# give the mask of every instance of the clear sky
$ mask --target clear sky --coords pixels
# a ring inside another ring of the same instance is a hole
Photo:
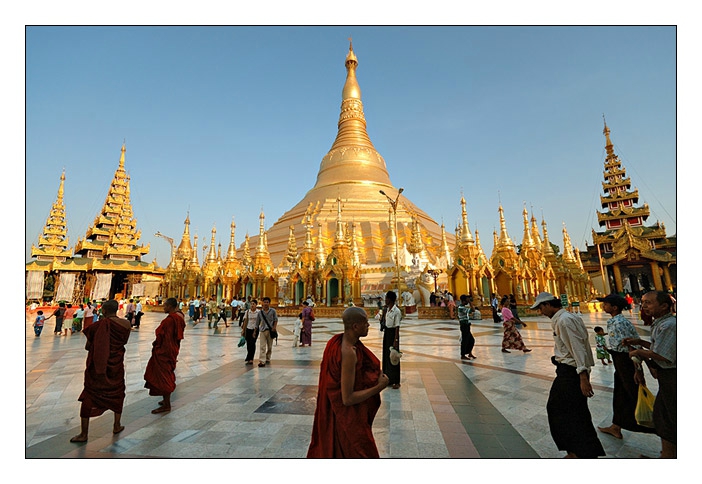
[[[209,244],[213,225],[226,252],[232,216],[237,226],[237,246],[247,233],[257,234],[262,207],[269,227],[313,187],[321,160],[336,136],[349,36],[353,38],[369,136],[386,162],[394,186],[406,188],[403,194],[451,232],[460,219],[460,196],[465,194],[471,230],[478,229],[485,252],[492,252],[492,231],[499,228],[498,205],[503,204],[509,234],[517,244],[522,240],[522,207],[547,221],[551,241],[562,247],[562,225],[564,221],[574,244],[583,249],[597,223],[604,159],[603,114],[610,128],[615,150],[651,213],[648,223],[664,221],[670,235],[676,233],[676,31],[674,27],[390,27],[29,27],[26,31],[26,260],[32,243],[36,243],[56,195],[62,170],[66,171],[65,202],[71,247],[82,237],[101,209],[125,140],[133,208],[144,243],[152,246],[145,260],[168,265],[168,242],[153,236],[157,230],[179,241],[189,211],[192,231]]]

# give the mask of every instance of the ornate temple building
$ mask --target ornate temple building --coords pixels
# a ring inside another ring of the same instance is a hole
[[[614,150],[609,128],[605,121],[603,133],[606,139],[606,158],[604,164],[604,181],[602,185],[604,195],[599,196],[603,212],[597,212],[599,226],[605,229],[600,232],[593,230],[593,246],[588,245],[586,252],[580,254],[583,263],[599,293],[606,294],[613,292],[639,295],[650,290],[676,291],[677,275],[677,235],[667,236],[664,224],[659,222],[654,225],[644,225],[650,214],[649,206],[645,203],[638,207],[639,195],[638,189],[631,190],[631,181]]]
[[[58,194],[39,240],[38,247],[32,246],[31,255],[34,259],[26,264],[27,278],[27,299],[60,300],[77,303],[87,298],[94,299],[134,296],[157,296],[164,270],[157,267],[156,262],[148,263],[141,260],[149,252],[149,246],[138,245],[141,233],[137,228],[130,200],[130,180],[124,166],[126,149],[123,144],[118,167],[109,188],[103,207],[86,233],[85,237],[78,240],[72,253],[68,248],[65,208],[63,201],[65,173],[62,173]]]

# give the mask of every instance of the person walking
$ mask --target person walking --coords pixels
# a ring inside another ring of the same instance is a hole
[[[214,324],[215,329],[216,328],[220,320],[223,320],[225,327],[229,327],[227,320],[227,304],[223,298],[218,305],[213,309],[213,314],[215,314],[217,318]]]
[[[502,314],[504,330],[502,344],[502,353],[510,353],[509,349],[514,349],[522,351],[525,353],[532,351],[531,349],[527,348],[522,339],[521,335],[516,327],[517,320],[507,306],[509,302],[508,296],[504,296],[501,301],[500,305]]]
[[[477,358],[472,354],[472,350],[475,344],[475,339],[471,332],[471,324],[469,312],[471,308],[469,298],[466,294],[460,296],[460,303],[457,310],[461,337],[460,347],[461,359],[466,360],[471,360]]]
[[[246,340],[247,352],[245,359],[245,364],[253,364],[256,347],[256,342],[258,334],[258,317],[257,300],[252,300],[252,307],[243,311],[241,316],[244,322],[242,325],[241,336],[244,336]]]
[[[37,315],[33,324],[33,328],[35,333],[35,337],[40,337],[42,331],[44,326],[45,318],[45,317],[42,310],[38,310],[40,311],[37,311]]]
[[[498,313],[499,300],[496,294],[494,292],[491,296],[491,306],[493,319],[494,323],[498,323],[502,322],[502,319]]]
[[[311,339],[312,323],[315,319],[314,311],[309,305],[308,301],[303,301],[303,308],[301,313],[302,325],[300,335],[300,346],[311,346]]]
[[[125,313],[126,313],[125,318],[129,321],[131,326],[133,327],[134,325],[134,321],[135,309],[134,300],[129,298],[129,302],[126,306]]]
[[[83,329],[87,328],[93,323],[94,315],[94,305],[88,300],[85,306],[84,312],[83,323]]]
[[[622,314],[628,304],[624,298],[617,294],[611,294],[603,298],[596,298],[602,302],[603,310],[611,316],[607,323],[607,331],[608,339],[605,348],[612,360],[615,368],[613,398],[612,403],[613,411],[612,424],[607,427],[598,427],[599,431],[610,435],[618,439],[623,439],[622,429],[634,432],[647,433],[654,433],[655,430],[638,424],[635,417],[635,411],[638,399],[638,386],[634,380],[636,370],[634,363],[629,356],[630,351],[636,349],[635,347],[624,345],[623,340],[628,338],[635,339],[639,338],[638,332],[631,322]]]
[[[379,454],[372,430],[372,425],[381,403],[380,394],[389,384],[389,378],[381,372],[380,360],[359,340],[367,335],[370,327],[366,311],[359,307],[349,307],[341,314],[345,332],[333,336],[326,345],[321,362],[316,406],[314,415],[312,435],[307,454],[307,458],[379,458]]]
[[[212,323],[215,316],[217,312],[216,310],[218,306],[214,296],[210,296],[209,300],[203,308],[207,308],[207,314],[208,328],[212,328]],[[217,323],[215,323],[214,327],[217,328]]]
[[[50,315],[45,319],[47,320],[54,316],[55,320],[55,324],[54,335],[59,337],[62,333],[62,329],[63,325],[64,317],[66,313],[66,305],[64,302],[60,302],[57,309]]]
[[[550,390],[546,408],[551,436],[558,449],[566,452],[566,458],[594,458],[606,455],[593,424],[587,400],[594,395],[590,379],[590,372],[594,364],[587,328],[580,317],[564,310],[560,299],[547,292],[540,292],[530,309],[538,309],[541,314],[551,319],[554,342],[554,355],[550,359],[556,367],[556,376]]]
[[[639,338],[626,338],[622,341],[623,345],[634,346],[638,345],[643,347],[629,351],[629,356],[646,362],[652,376],[658,380],[659,388],[655,401],[653,411],[653,419],[656,432],[661,440],[661,458],[677,458],[677,323],[676,316],[672,314],[675,303],[668,293],[661,291],[650,291],[642,296],[642,310],[653,318],[651,329],[651,342],[645,341]],[[642,369],[637,368],[634,379],[637,384],[644,384],[643,373]]]
[[[258,331],[260,340],[259,343],[259,362],[258,367],[265,367],[271,360],[272,349],[274,336],[272,336],[277,330],[278,317],[275,309],[270,307],[271,298],[266,296],[262,300],[262,308],[258,313]]]
[[[134,330],[138,330],[140,326],[140,322],[143,315],[143,307],[141,302],[138,298],[136,301],[135,307],[134,322]]]
[[[155,330],[155,340],[152,346],[152,354],[147,364],[144,376],[145,383],[144,387],[149,389],[149,395],[164,397],[158,404],[158,408],[151,411],[152,415],[171,411],[171,395],[176,387],[176,379],[175,370],[181,342],[184,337],[185,322],[183,314],[177,309],[178,303],[175,298],[168,298],[164,304],[164,311],[167,315]]]
[[[131,324],[126,320],[117,316],[119,304],[116,300],[108,300],[102,306],[103,318],[85,328],[83,332],[86,338],[86,344],[85,348],[88,352],[84,377],[84,388],[77,400],[81,402],[80,410],[81,432],[69,440],[74,443],[79,443],[88,441],[89,419],[103,414],[107,410],[111,410],[114,414],[112,434],[120,433],[124,428],[121,424],[121,418],[126,391],[124,360],[127,344],[131,331]]]
[[[401,370],[400,363],[393,365],[390,360],[390,348],[393,347],[400,352],[400,325],[402,314],[396,304],[397,294],[393,291],[387,291],[385,298],[385,306],[382,312],[381,319],[384,323],[385,330],[384,331],[382,351],[382,363],[383,373],[388,376],[391,388],[396,389],[400,388]]]

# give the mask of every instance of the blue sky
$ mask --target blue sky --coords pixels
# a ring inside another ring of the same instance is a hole
[[[157,230],[180,241],[185,217],[190,212],[191,230],[209,243],[212,225],[226,252],[232,216],[237,224],[236,243],[241,244],[246,233],[258,234],[260,208],[264,208],[267,229],[314,186],[319,165],[335,139],[345,73],[344,60],[352,36],[369,136],[386,162],[393,185],[405,188],[404,195],[450,231],[460,218],[460,196],[465,195],[471,229],[478,228],[484,249],[491,253],[493,228],[499,230],[498,205],[502,203],[510,236],[518,243],[522,236],[522,208],[547,221],[551,241],[562,247],[561,227],[564,221],[574,244],[583,249],[597,223],[604,158],[603,113],[610,128],[615,150],[652,213],[647,223],[664,222],[670,235],[676,233],[676,31],[674,27],[262,27],[29,27],[26,31],[26,197],[25,260],[40,233],[56,195],[62,168],[66,171],[65,199],[70,245],[77,243],[100,210],[119,160],[121,144],[126,139],[126,167],[131,177],[132,203],[144,244],[152,243],[145,260],[168,265],[169,245],[153,235]]]

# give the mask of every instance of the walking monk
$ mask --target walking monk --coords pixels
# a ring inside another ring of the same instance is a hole
[[[180,341],[184,338],[183,333],[186,326],[183,313],[178,310],[178,301],[174,298],[168,298],[164,304],[164,312],[168,314],[155,331],[156,340],[153,342],[152,355],[146,367],[144,378],[146,382],[144,387],[149,389],[149,394],[153,396],[164,396],[157,408],[150,413],[157,414],[171,411],[170,395],[175,389],[175,369],[180,347]]]
[[[343,312],[344,333],[333,336],[328,342],[321,362],[316,411],[314,417],[312,436],[307,458],[330,458],[334,457],[347,458],[380,457],[372,432],[372,423],[380,405],[380,392],[388,386],[389,378],[381,372],[380,360],[360,342],[360,337],[367,336],[369,327],[367,314],[361,307],[350,307]]]
[[[121,417],[126,391],[124,361],[125,347],[131,332],[131,324],[126,320],[116,316],[119,304],[116,300],[108,300],[102,306],[103,318],[87,327],[83,331],[87,339],[85,348],[88,352],[84,377],[84,388],[78,400],[82,402],[80,409],[81,425],[81,433],[70,439],[71,442],[86,442],[88,438],[89,418],[101,415],[108,409],[114,412],[113,434],[117,434],[125,428],[121,424]]]

